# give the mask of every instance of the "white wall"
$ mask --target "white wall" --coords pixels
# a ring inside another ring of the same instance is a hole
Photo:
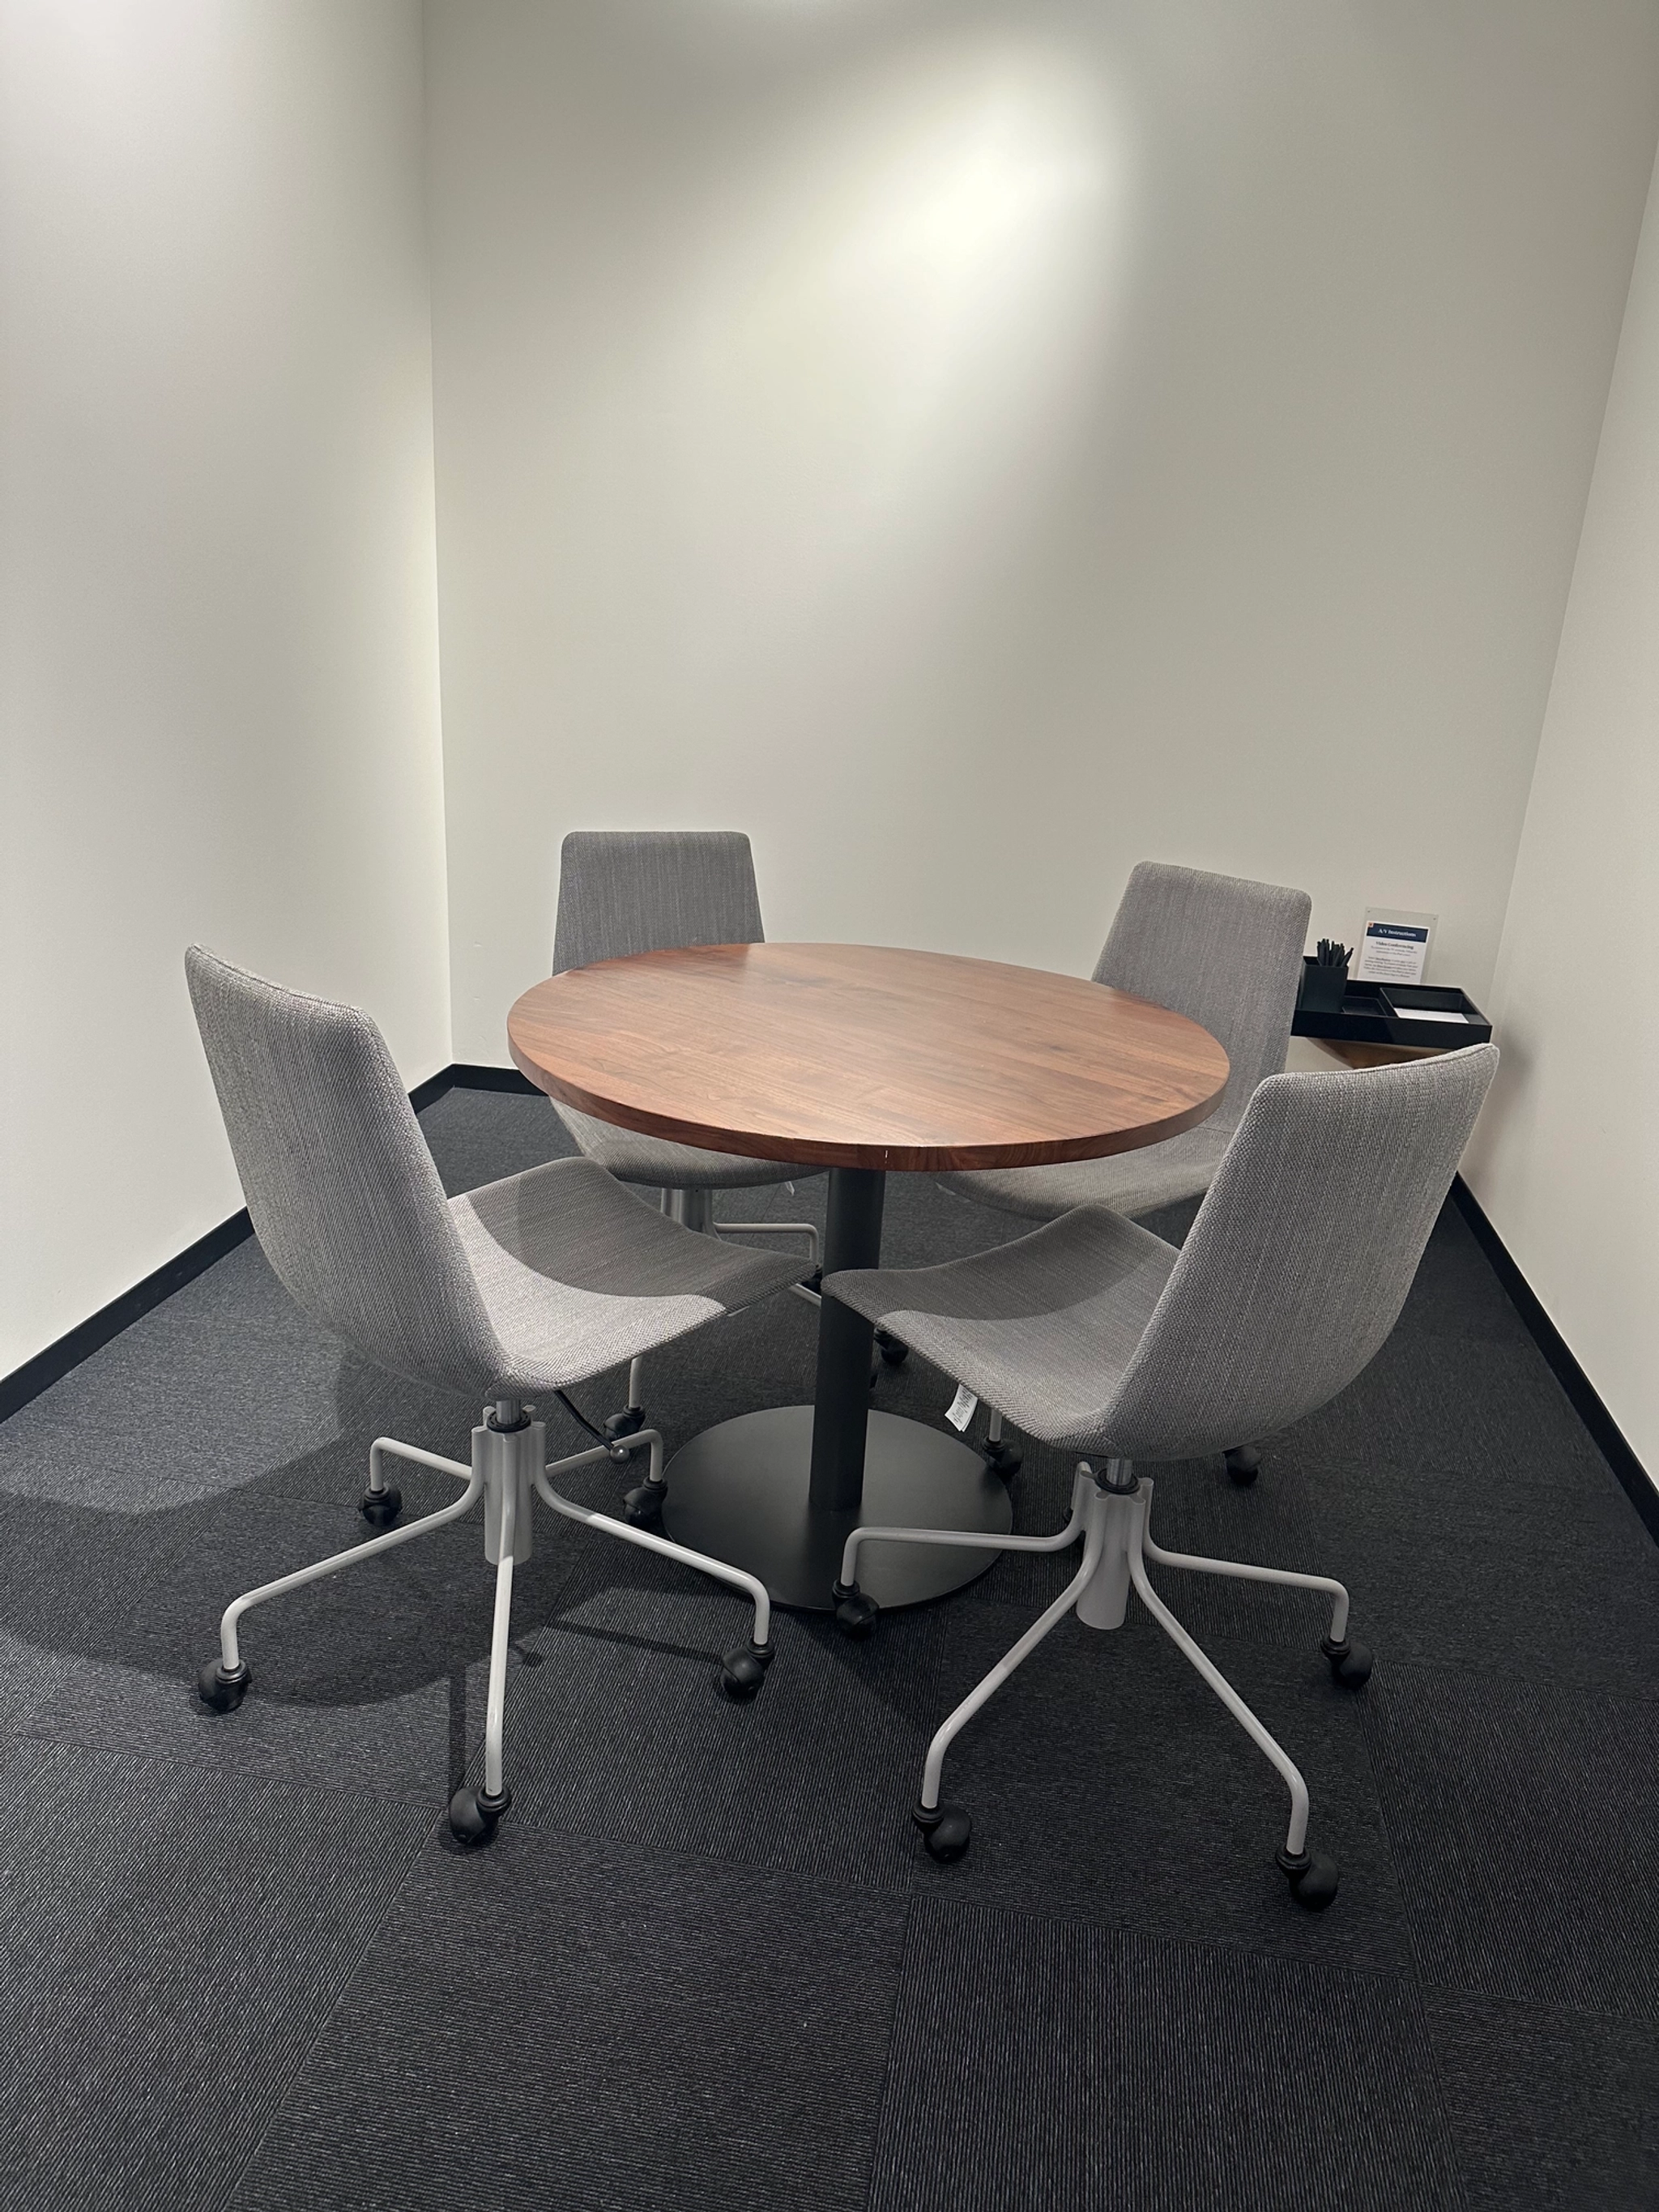
[[[375,1011],[411,1084],[450,1060],[437,679],[428,327],[422,209],[422,26],[411,0],[0,0],[0,705],[5,781],[0,826],[5,1005],[0,1024],[0,1374],[19,1364],[240,1205],[182,981],[181,952],[192,936],[288,982],[354,999]]]
[[[1659,176],[1656,173],[1637,260],[1498,961],[1495,1006],[1504,1060],[1465,1171],[1484,1208],[1638,1456],[1659,1477],[1659,1013],[1652,1003],[1655,917],[1659,912]]]
[[[752,830],[772,935],[872,938],[1086,968],[1133,859],[1147,853],[1305,884],[1317,930],[1353,936],[1367,902],[1439,911],[1439,972],[1481,994],[1489,984],[1659,121],[1659,9],[1630,0],[429,0],[428,60],[445,735],[457,1057],[501,1061],[507,1006],[547,964],[557,841],[571,825],[714,823]]]

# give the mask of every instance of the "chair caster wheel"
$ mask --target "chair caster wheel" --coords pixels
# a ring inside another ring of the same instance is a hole
[[[504,1789],[498,1797],[463,1787],[456,1791],[449,1802],[448,1817],[451,1832],[456,1840],[468,1846],[482,1846],[492,1840],[501,1819],[511,1803],[511,1791]]]
[[[918,1805],[911,1813],[914,1823],[923,1833],[926,1848],[936,1862],[949,1864],[961,1860],[967,1853],[971,1838],[971,1818],[964,1808],[947,1802],[932,1809]]]
[[[873,1634],[881,1610],[879,1603],[860,1590],[856,1583],[849,1587],[837,1581],[831,1592],[837,1600],[834,1618],[843,1635],[853,1640],[863,1640]]]
[[[759,1692],[775,1649],[770,1643],[760,1646],[752,1644],[733,1647],[723,1655],[720,1680],[721,1689],[728,1699],[740,1703],[751,1701]]]
[[[643,1407],[631,1407],[607,1417],[603,1423],[603,1435],[607,1442],[618,1442],[636,1433],[644,1426],[645,1415]]]
[[[988,1469],[1006,1481],[1018,1473],[1023,1464],[1023,1455],[1020,1450],[1001,1441],[988,1443],[981,1448]]]
[[[631,1525],[638,1527],[653,1527],[659,1522],[666,1485],[647,1481],[629,1491],[623,1500],[624,1518]]]
[[[883,1360],[889,1365],[896,1366],[902,1364],[908,1356],[909,1346],[886,1330],[878,1328],[874,1333],[874,1341]]]
[[[366,1491],[360,1501],[359,1510],[364,1519],[377,1529],[386,1529],[396,1522],[402,1505],[402,1494],[398,1487],[389,1486],[380,1491]]]
[[[1261,1462],[1260,1453],[1255,1448],[1248,1445],[1229,1449],[1223,1455],[1227,1472],[1233,1482],[1239,1486],[1249,1486],[1256,1479]]]
[[[1309,1911],[1321,1911],[1328,1908],[1338,1894],[1339,1870],[1333,1859],[1304,1850],[1295,1858],[1281,1849],[1276,1861],[1288,1880],[1296,1901]]]
[[[1346,1639],[1338,1645],[1328,1637],[1322,1639],[1321,1649],[1331,1666],[1334,1679],[1345,1687],[1357,1688],[1364,1685],[1370,1676],[1374,1662],[1370,1648],[1361,1643]]]
[[[227,1670],[220,1661],[215,1659],[202,1668],[197,1680],[198,1694],[204,1705],[215,1711],[228,1712],[239,1706],[251,1680],[251,1671],[245,1662],[240,1662],[234,1669]]]

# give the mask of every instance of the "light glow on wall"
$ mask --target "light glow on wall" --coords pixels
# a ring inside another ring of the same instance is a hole
[[[1103,85],[1064,47],[1006,35],[910,50],[880,72],[841,83],[722,173],[720,191],[687,219],[684,250],[618,380],[613,349],[604,389],[590,385],[591,466],[629,447],[636,457],[622,503],[665,532],[654,553],[634,542],[627,557],[653,562],[667,597],[684,595],[684,575],[719,577],[722,617],[688,605],[684,649],[706,665],[830,611],[927,563],[943,596],[961,591],[963,567],[1012,544],[1073,446],[1076,410],[1097,406],[1123,258],[1127,158]]]

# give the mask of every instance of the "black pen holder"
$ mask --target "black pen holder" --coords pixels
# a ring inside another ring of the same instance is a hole
[[[1304,967],[1299,1000],[1299,1007],[1310,1012],[1340,1013],[1349,981],[1346,966],[1322,966],[1312,957],[1304,956]]]

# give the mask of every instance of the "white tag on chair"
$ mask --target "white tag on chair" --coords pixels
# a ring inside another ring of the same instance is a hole
[[[964,1434],[978,1406],[977,1396],[959,1383],[953,1400],[946,1411],[946,1419],[960,1432]]]

